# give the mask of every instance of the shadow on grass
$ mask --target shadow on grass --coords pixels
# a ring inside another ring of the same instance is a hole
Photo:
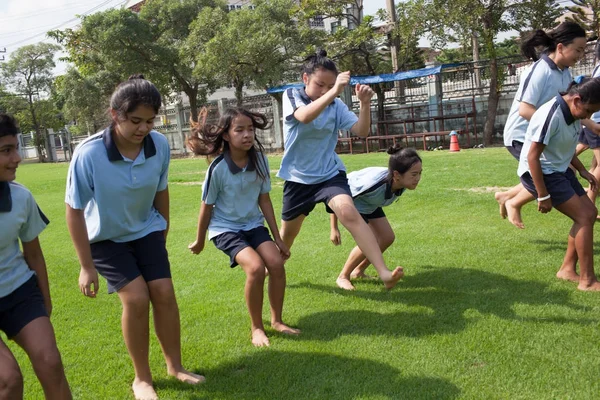
[[[543,247],[543,251],[549,252],[550,251],[559,251],[562,253],[566,252],[567,246],[567,232],[565,232],[565,241],[557,240],[543,240],[539,239],[535,240],[530,240],[534,245]],[[600,255],[600,241],[595,241],[593,247],[594,251],[593,252],[594,256]],[[559,267],[562,261],[562,258],[557,260],[557,268]]]
[[[359,290],[363,283],[357,285],[357,291],[345,291],[325,285],[306,283],[287,285],[291,288],[307,288],[329,293],[336,292],[352,297],[375,301],[398,303],[408,306],[427,308],[423,311],[405,311],[393,313],[383,313],[361,310],[326,311],[318,312],[300,319],[297,324],[302,330],[301,340],[332,340],[343,334],[385,335],[417,337],[435,334],[457,333],[465,329],[466,325],[478,318],[477,314],[468,314],[472,311],[505,319],[551,323],[598,324],[598,319],[569,318],[552,316],[525,317],[517,315],[513,308],[518,304],[545,306],[551,304],[567,307],[573,310],[580,310],[584,308],[570,301],[570,293],[576,289],[552,289],[540,282],[513,279],[505,276],[480,270],[436,267],[424,267],[425,271],[413,276],[408,276],[391,292]]]
[[[276,351],[272,349],[260,349],[252,354],[222,365],[214,369],[206,371],[207,383],[197,387],[187,385],[171,380],[159,380],[154,383],[160,396],[160,390],[169,389],[179,392],[177,398],[188,400],[222,398],[256,400],[269,399],[314,399],[343,400],[353,398],[368,398],[372,397],[400,399],[454,399],[459,397],[461,391],[454,384],[439,378],[406,375],[399,370],[382,363],[366,359],[344,357],[335,355]]]

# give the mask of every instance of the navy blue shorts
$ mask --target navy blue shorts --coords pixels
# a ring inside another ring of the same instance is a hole
[[[369,214],[365,214],[361,213],[360,214],[364,221],[368,224],[371,219],[383,218],[386,216],[382,208],[378,207],[376,210]],[[333,210],[326,205],[326,211],[331,214],[334,214]]]
[[[235,258],[240,251],[247,247],[251,247],[255,250],[263,243],[267,241],[273,241],[267,228],[263,226],[246,231],[226,232],[221,234],[211,239],[217,248],[222,251],[230,257],[230,267],[233,268],[239,264],[235,261]]]
[[[323,202],[327,205],[331,199],[338,195],[343,194],[351,196],[351,192],[348,183],[345,171],[340,171],[339,174],[328,180],[317,184],[308,185],[289,181],[285,181],[284,185],[283,196],[282,219],[285,221],[291,221],[302,215],[308,216],[318,202]]]
[[[506,146],[507,149],[512,156],[518,161],[520,160],[520,155],[522,150],[523,144],[523,142],[513,140],[512,142],[512,146]]]
[[[575,195],[580,196],[587,194],[570,167],[565,173],[556,172],[548,175],[544,174],[543,178],[548,192],[551,196],[552,205],[555,207],[567,201]],[[534,185],[533,180],[529,172],[527,172],[521,176],[521,182],[526,189],[537,199],[538,195]]]
[[[599,136],[595,134],[585,127],[582,127],[582,130],[580,131],[579,138],[578,142],[588,146],[591,150],[592,149],[600,147],[600,136]]]
[[[4,331],[8,338],[12,338],[18,334],[24,327],[34,320],[41,317],[48,317],[47,311],[45,307],[43,296],[38,286],[36,276],[34,275],[22,285],[7,296],[0,298],[0,330]]]
[[[141,275],[146,282],[171,277],[170,265],[166,248],[166,243],[163,231],[157,231],[139,239],[128,242],[119,243],[107,240],[91,244],[92,259],[98,272],[107,280],[108,288],[108,293],[117,292],[129,283]]]

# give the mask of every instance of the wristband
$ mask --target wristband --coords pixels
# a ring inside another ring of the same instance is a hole
[[[537,201],[540,202],[547,200],[551,198],[551,195],[549,194],[545,196],[540,198],[537,198]]]

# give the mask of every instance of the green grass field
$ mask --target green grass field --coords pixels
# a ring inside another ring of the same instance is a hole
[[[207,383],[196,388],[167,379],[162,354],[154,334],[151,341],[151,365],[160,399],[594,399],[599,397],[600,294],[577,292],[576,285],[553,278],[563,258],[570,221],[555,210],[544,216],[532,204],[524,208],[525,230],[520,231],[499,217],[492,187],[507,187],[518,183],[515,160],[502,148],[422,153],[424,173],[419,187],[385,209],[396,235],[396,241],[384,256],[388,265],[404,265],[407,277],[392,291],[386,292],[380,282],[357,282],[355,292],[344,292],[334,282],[353,243],[347,231],[342,231],[343,246],[335,247],[329,242],[328,216],[320,204],[306,221],[286,266],[288,282],[283,319],[304,332],[295,339],[268,330],[272,347],[257,349],[250,345],[249,318],[243,298],[244,273],[239,269],[229,270],[227,257],[209,244],[200,256],[191,255],[186,246],[194,239],[202,182],[207,166],[205,159],[177,159],[170,168],[171,224],[168,246],[181,317],[184,366],[207,376]],[[71,388],[76,399],[131,399],[133,372],[120,332],[120,304],[117,295],[106,295],[106,283],[101,281],[101,294],[95,299],[83,298],[77,287],[79,266],[64,220],[64,192],[67,164],[21,165],[17,180],[28,187],[52,222],[40,237],[49,270],[54,307],[53,322]],[[25,399],[42,399],[43,395],[25,354],[12,341],[10,344],[25,374]],[[386,153],[342,157],[349,171],[388,163]],[[277,216],[281,210],[282,182],[275,178],[271,195]],[[273,177],[281,157],[270,157]],[[268,304],[264,304],[264,318],[268,322]],[[585,154],[584,161],[588,165],[590,154]]]

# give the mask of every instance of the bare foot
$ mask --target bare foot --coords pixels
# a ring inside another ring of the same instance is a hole
[[[174,377],[180,381],[186,383],[194,385],[203,383],[207,380],[204,376],[190,372],[182,368],[180,371],[174,372],[169,372],[169,375]]]
[[[336,279],[336,283],[339,288],[346,290],[354,290],[355,288],[352,284],[349,279],[341,277],[339,277]]]
[[[569,281],[574,282],[579,282],[579,276],[576,272],[572,271],[569,271],[561,269],[557,272],[556,277],[560,279]]]
[[[392,271],[391,275],[389,280],[383,282],[387,290],[392,289],[397,283],[404,275],[404,272],[402,267],[398,267]]]
[[[503,192],[496,192],[494,195],[496,201],[498,202],[499,206],[499,211],[502,218],[505,219],[507,216],[507,210],[505,204],[507,199],[505,193]]]
[[[146,382],[140,380],[136,377],[132,385],[133,392],[136,400],[158,400],[158,396],[155,391],[151,383]]]
[[[300,329],[292,328],[288,326],[282,322],[271,322],[271,327],[275,330],[282,333],[290,335],[297,335],[301,333]]]
[[[600,291],[600,283],[596,280],[595,280],[591,282],[584,282],[580,280],[577,289],[584,291]]]
[[[256,347],[266,347],[270,346],[270,342],[265,333],[264,330],[259,329],[255,329],[252,333],[252,344]]]
[[[355,270],[351,273],[350,278],[352,280],[357,279],[374,280],[378,279],[378,278],[368,275],[365,274],[364,271],[362,271],[354,272],[357,270]]]
[[[515,226],[520,229],[524,229],[525,228],[521,218],[520,209],[512,205],[511,201],[510,200],[505,202],[505,206],[509,222]]]

